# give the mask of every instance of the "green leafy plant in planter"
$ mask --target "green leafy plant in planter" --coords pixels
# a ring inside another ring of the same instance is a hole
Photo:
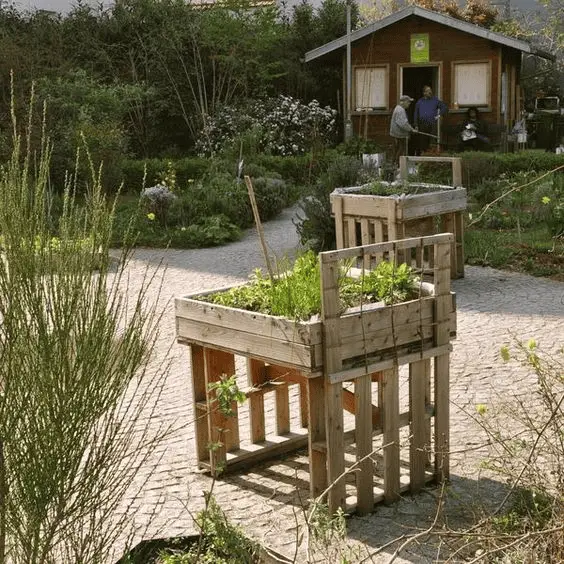
[[[311,250],[297,259],[292,269],[281,273],[273,280],[264,276],[261,270],[255,270],[250,284],[233,288],[229,290],[200,297],[199,299],[217,304],[300,320],[305,320],[321,312],[320,270],[317,256]],[[417,276],[407,264],[397,266],[384,260],[373,270],[358,277],[350,276],[351,264],[342,266],[340,280],[340,295],[343,309],[366,303],[383,302],[387,304],[405,301],[417,296]]]

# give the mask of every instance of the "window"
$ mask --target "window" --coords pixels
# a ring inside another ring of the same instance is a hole
[[[478,62],[474,63],[454,63],[454,101],[460,106],[488,106],[490,99],[490,66],[489,62]]]
[[[355,108],[357,111],[377,109],[388,109],[388,104],[387,67],[358,67],[354,69],[355,101]]]

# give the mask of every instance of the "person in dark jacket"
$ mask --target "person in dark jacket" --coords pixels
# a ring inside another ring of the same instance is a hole
[[[475,107],[469,107],[467,111],[466,117],[462,124],[460,136],[461,140],[460,143],[462,151],[467,150],[487,150],[490,143],[487,134],[486,126],[483,121],[479,119],[479,110]]]
[[[437,136],[438,127],[437,125],[439,117],[445,115],[448,109],[446,104],[433,95],[431,87],[427,85],[423,89],[423,97],[418,100],[415,105],[414,122],[415,127],[421,132]],[[421,154],[428,150],[431,141],[431,137],[424,135],[418,135],[418,143],[417,154]]]

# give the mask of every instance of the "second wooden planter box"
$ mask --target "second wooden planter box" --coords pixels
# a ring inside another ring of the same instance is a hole
[[[398,194],[385,196],[362,193],[368,187],[362,186],[337,189],[330,195],[332,210],[335,220],[337,248],[344,248],[418,236],[427,236],[442,232],[450,232],[454,234],[451,253],[451,278],[459,278],[464,276],[464,253],[463,246],[464,224],[464,212],[467,206],[466,188],[426,184],[410,184],[409,189],[418,188],[418,193],[402,194],[402,185],[397,185]],[[425,157],[415,158],[409,160],[424,161],[431,159]],[[432,264],[427,265],[432,268]]]

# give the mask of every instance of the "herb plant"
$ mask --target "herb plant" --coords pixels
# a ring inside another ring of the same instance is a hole
[[[310,251],[297,258],[292,270],[282,273],[273,281],[263,275],[260,269],[255,270],[250,284],[233,288],[229,290],[200,297],[201,300],[217,304],[300,320],[305,320],[321,312],[321,292],[319,263],[316,254]],[[366,303],[382,302],[389,304],[408,300],[416,296],[417,277],[411,268],[406,263],[398,266],[384,260],[373,270],[356,277],[350,275],[351,263],[342,265],[339,282],[341,305],[343,309]]]

